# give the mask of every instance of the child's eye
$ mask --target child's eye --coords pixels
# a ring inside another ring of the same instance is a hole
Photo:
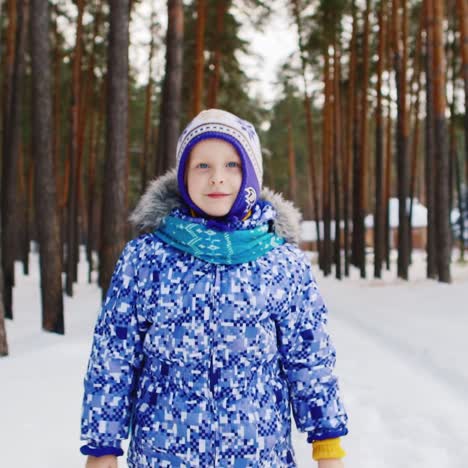
[[[230,162],[226,165],[231,168],[240,167],[239,163],[235,162]]]
[[[209,166],[205,163],[200,163],[196,166],[202,169],[204,169],[208,167]]]

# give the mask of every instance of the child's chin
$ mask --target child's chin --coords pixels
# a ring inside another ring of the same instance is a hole
[[[214,217],[223,217],[228,214],[229,210],[218,211],[214,211],[210,210],[211,211],[207,212],[208,215]]]
[[[222,208],[217,209],[213,209],[211,206],[210,209],[206,209],[204,210],[209,216],[218,217],[222,217],[228,214],[230,209],[231,208],[226,208],[222,209]]]

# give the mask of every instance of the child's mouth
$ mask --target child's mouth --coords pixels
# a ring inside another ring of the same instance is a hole
[[[207,195],[211,198],[221,198],[227,196],[228,196],[228,194],[218,193],[212,193],[214,194],[209,194]]]

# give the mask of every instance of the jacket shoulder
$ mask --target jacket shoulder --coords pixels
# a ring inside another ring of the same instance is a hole
[[[294,266],[301,270],[305,270],[311,267],[311,261],[307,254],[294,243],[286,242],[277,249],[278,256],[278,260],[284,262],[289,265]]]
[[[123,250],[123,255],[131,257],[132,262],[139,263],[145,263],[149,260],[153,263],[158,263],[158,259],[165,250],[165,244],[161,241],[152,233],[143,233],[127,242]]]

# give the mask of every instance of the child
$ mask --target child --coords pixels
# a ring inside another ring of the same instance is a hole
[[[298,430],[307,432],[319,467],[341,467],[344,454],[338,439],[347,433],[347,416],[339,397],[337,378],[332,374],[336,353],[326,330],[327,310],[318,291],[307,256],[297,247],[300,216],[294,205],[262,186],[263,169],[260,144],[253,125],[227,112],[214,109],[201,112],[183,132],[178,141],[176,168],[153,182],[130,218],[143,234],[128,243],[119,258],[94,333],[94,340],[85,378],[81,438],[88,443],[80,451],[88,456],[87,467],[116,467],[122,440],[132,433],[127,458],[129,468],[166,467],[296,467],[296,460],[291,441],[290,404]]]

